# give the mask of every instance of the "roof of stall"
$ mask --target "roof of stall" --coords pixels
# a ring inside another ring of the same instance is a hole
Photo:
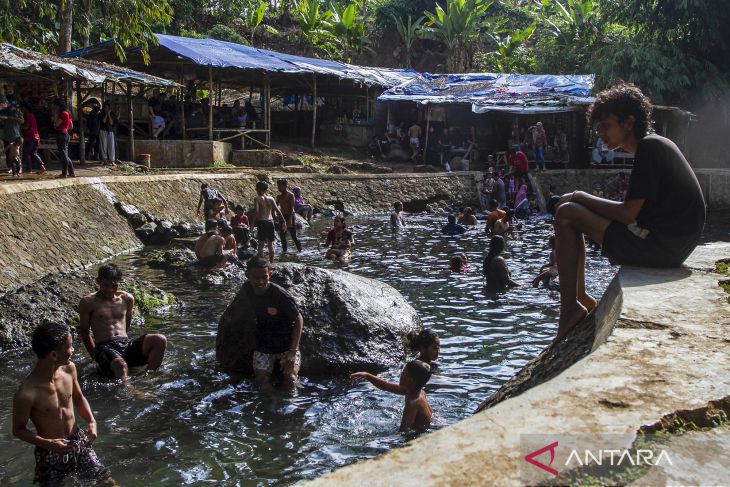
[[[140,65],[138,50],[128,49],[128,58],[139,69],[151,68],[164,70],[166,64],[170,73],[175,73],[173,63],[179,64],[184,60],[198,67],[212,67],[217,69],[216,79],[229,83],[241,82],[260,83],[264,73],[279,85],[291,83],[290,75],[315,74],[368,86],[392,87],[419,76],[415,70],[405,69],[362,67],[335,61],[298,56],[212,39],[200,39],[161,34],[155,34],[160,46],[150,46],[150,56],[152,60],[152,66],[146,67]],[[113,61],[115,55],[113,41],[108,41],[97,45],[63,54],[65,58],[83,56]],[[287,78],[279,77],[275,79],[271,75],[288,75]],[[248,77],[243,76],[247,70],[251,73]],[[206,79],[201,71],[198,78]]]
[[[129,69],[96,61],[78,58],[69,59],[20,48],[11,44],[3,43],[0,46],[0,69],[6,74],[10,73],[20,76],[38,75],[42,77],[53,76],[63,76],[100,85],[103,81],[128,82],[162,87],[177,86],[175,82]]]
[[[379,97],[377,101],[408,101],[423,104],[471,104],[473,113],[484,113],[490,111],[502,111],[520,113],[550,113],[572,111],[592,102],[591,92],[593,88],[595,76],[591,74],[583,75],[532,75],[488,73],[447,74],[437,75],[423,73],[416,78],[387,90]]]

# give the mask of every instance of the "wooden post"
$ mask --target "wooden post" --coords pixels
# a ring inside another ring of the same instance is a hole
[[[366,86],[366,121],[370,121],[370,103],[369,92],[369,88],[370,87]]]
[[[79,141],[79,160],[80,164],[84,164],[86,162],[85,157],[85,132],[83,110],[83,101],[81,93],[81,81],[77,79],[76,82],[76,89],[77,113],[78,119]]]
[[[313,75],[313,118],[312,116],[313,123],[311,139],[311,147],[314,148],[315,146],[315,141],[317,122],[317,83],[316,72]]]
[[[132,84],[128,81],[126,85],[127,89],[127,103],[129,123],[129,138],[128,142],[129,152],[128,157],[129,155],[130,160],[135,161],[135,148],[134,125],[134,114],[133,101]]]
[[[386,133],[389,129],[390,124],[391,126],[391,103],[389,102],[384,102],[387,104],[387,108],[386,127]]]
[[[209,103],[209,114],[208,128],[209,140],[213,141],[213,81],[212,66],[209,66],[208,74],[208,78],[209,96],[208,95]]]
[[[423,161],[424,165],[426,162],[427,152],[429,140],[430,124],[430,105],[427,105],[426,116],[426,130],[424,148]]]
[[[270,118],[270,102],[271,98],[270,89],[270,81],[267,75],[265,73],[265,83],[264,92],[265,98],[265,109],[263,114],[264,118],[264,127],[267,131],[265,139],[266,140],[266,144],[270,149],[271,143],[270,139],[271,135]]]

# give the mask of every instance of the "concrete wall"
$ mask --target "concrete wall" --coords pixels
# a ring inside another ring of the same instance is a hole
[[[178,168],[207,167],[216,161],[230,161],[231,157],[232,147],[230,143],[214,141],[190,140],[136,140],[134,160],[139,163],[139,154],[150,154],[152,167],[174,167]]]
[[[427,203],[445,200],[472,202],[476,197],[476,173],[374,175],[309,175],[236,173],[215,175],[175,174],[165,175],[113,176],[5,184],[0,188],[0,249],[0,292],[34,282],[48,273],[93,265],[116,254],[132,249],[140,245],[133,232],[111,204],[116,201],[134,205],[155,215],[175,222],[201,219],[195,214],[201,181],[207,181],[222,192],[231,203],[242,203],[250,207],[255,195],[254,185],[261,178],[288,177],[292,185],[300,185],[309,203],[322,208],[343,208],[352,212],[386,211],[396,199],[402,200],[407,208],[419,210]]]
[[[575,190],[591,191],[594,183],[604,185],[622,171],[630,175],[630,169],[603,169],[599,170],[589,169],[580,170],[570,169],[568,170],[553,170],[531,174],[540,187],[543,195],[547,197],[550,186],[555,186],[557,194],[561,194]],[[709,210],[730,209],[730,169],[703,169],[693,168],[700,184]]]

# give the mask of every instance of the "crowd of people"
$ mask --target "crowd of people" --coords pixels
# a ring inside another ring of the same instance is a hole
[[[555,344],[561,342],[598,304],[585,290],[585,236],[602,247],[602,253],[615,263],[655,267],[679,267],[697,245],[705,221],[705,204],[699,184],[687,161],[672,141],[650,133],[651,104],[636,86],[621,84],[599,94],[588,112],[589,120],[598,124],[598,132],[609,148],[619,147],[635,155],[635,164],[622,201],[615,201],[581,191],[551,197],[548,210],[554,214],[554,236],[549,238],[550,258],[532,282],[533,286],[559,276],[560,314]],[[285,384],[296,382],[302,357],[299,347],[305,321],[290,293],[270,281],[276,230],[284,241],[288,232],[299,250],[296,231],[291,233],[293,212],[311,216],[300,190],[290,191],[286,180],[277,180],[278,198],[269,195],[267,182],[258,181],[250,224],[242,206],[234,206],[236,214],[230,223],[220,217],[228,212],[228,203],[219,192],[203,183],[198,208],[205,207],[206,233],[196,244],[196,253],[205,267],[214,267],[237,261],[235,233],[250,236],[251,225],[257,229],[257,253],[247,261],[244,291],[248,294],[257,318],[255,346],[252,361],[255,377],[260,384],[269,384],[278,363]],[[97,435],[96,421],[79,385],[77,371],[71,359],[74,351],[71,330],[64,324],[46,323],[35,328],[31,343],[38,360],[13,397],[12,432],[18,438],[36,446],[36,480],[43,485],[58,485],[71,472],[113,486],[112,474],[100,463],[91,445]],[[162,364],[167,345],[166,336],[146,333],[133,340],[129,336],[134,298],[119,288],[122,278],[121,270],[108,263],[98,270],[97,291],[80,299],[80,337],[101,372],[125,381],[130,367],[145,366],[153,371]],[[439,337],[430,329],[407,337],[417,357],[407,362],[396,384],[366,372],[352,373],[352,380],[366,380],[382,390],[405,396],[400,431],[429,428],[434,414],[423,389],[434,370],[440,347]],[[490,240],[482,268],[489,292],[506,292],[517,285],[502,254],[518,226],[513,219],[528,190],[521,184],[511,207],[505,205],[507,197],[500,174],[490,174],[485,230]],[[337,216],[326,240],[328,258],[345,259],[355,242],[343,216]],[[465,207],[459,216],[450,214],[442,233],[451,236],[461,234],[476,226],[473,209]],[[406,231],[408,225],[401,201],[395,203],[388,222],[395,231]],[[460,273],[470,271],[467,255],[457,254],[449,259],[449,270]],[[76,422],[74,407],[88,425],[82,431]],[[28,429],[28,421],[34,423],[35,431]],[[268,244],[268,260],[262,257]]]

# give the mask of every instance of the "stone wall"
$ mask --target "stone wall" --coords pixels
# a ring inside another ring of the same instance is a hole
[[[119,176],[26,182],[0,185],[0,239],[0,291],[14,289],[38,280],[49,273],[94,265],[112,256],[138,247],[140,243],[124,219],[118,215],[112,204],[116,200],[175,222],[197,220],[196,210],[201,182],[206,181],[223,193],[230,203],[241,203],[251,207],[255,193],[255,184],[261,177],[274,181],[279,177],[288,177],[292,186],[300,185],[309,203],[322,208],[342,209],[355,213],[387,211],[395,200],[402,200],[410,211],[420,211],[429,203],[445,200],[472,203],[477,198],[476,173],[371,175],[300,175],[235,173],[231,174],[186,174]]]
[[[697,176],[708,206],[712,210],[723,210],[730,209],[730,169],[694,169]]]
[[[151,154],[151,167],[169,167],[173,166],[177,168],[207,167],[217,161],[229,162],[231,158],[232,147],[230,143],[225,142],[201,140],[135,140],[135,153],[132,158],[139,163],[139,154]]]

